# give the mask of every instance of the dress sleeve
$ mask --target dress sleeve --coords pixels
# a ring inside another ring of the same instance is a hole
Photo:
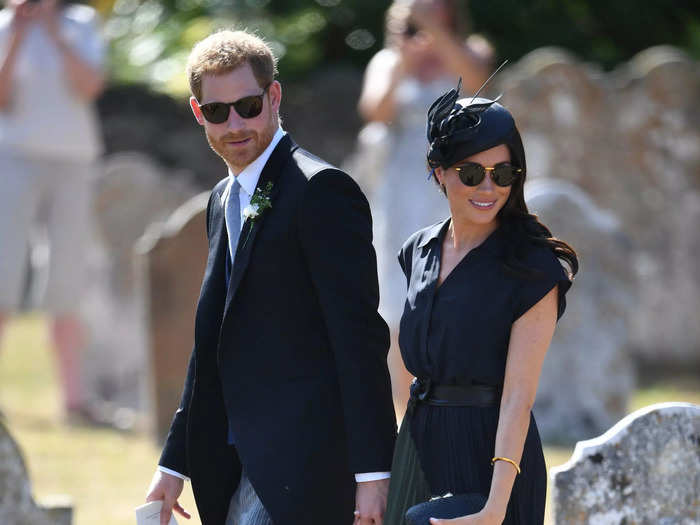
[[[398,254],[398,261],[405,276],[407,281],[407,287],[410,282],[411,271],[412,261],[413,245],[410,238],[409,238],[399,251]]]
[[[71,7],[71,14],[78,24],[79,30],[70,36],[71,43],[74,50],[81,58],[93,67],[100,70],[104,68],[106,51],[106,48],[101,29],[101,21],[99,16],[95,10],[87,6],[81,5],[75,5]]]
[[[538,274],[535,276],[522,278],[516,294],[513,322],[519,318],[546,295],[554,286],[558,285],[558,308],[557,319],[561,319],[566,307],[565,295],[571,285],[571,281],[556,255],[548,247],[537,247],[530,252],[524,262],[525,266]]]

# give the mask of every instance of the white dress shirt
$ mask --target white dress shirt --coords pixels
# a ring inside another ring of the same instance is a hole
[[[245,221],[244,210],[249,204],[258,182],[263,169],[276,146],[286,133],[281,127],[278,127],[270,143],[263,153],[247,166],[238,174],[233,173],[229,167],[229,179],[225,189],[221,196],[221,202],[225,210],[228,203],[229,193],[235,177],[241,186],[239,194],[241,215],[241,219],[240,223],[242,228]],[[359,473],[355,475],[356,482],[366,482],[390,478],[390,472],[373,472],[371,473]],[[186,480],[189,479],[180,473],[159,465],[158,468],[161,471]],[[234,254],[229,254],[232,258]]]

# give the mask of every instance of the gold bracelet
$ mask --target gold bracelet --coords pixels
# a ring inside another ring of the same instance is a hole
[[[504,457],[495,457],[491,460],[491,464],[494,465],[496,461],[505,461],[513,465],[517,471],[518,474],[521,474],[521,470],[518,464],[514,461],[508,458]]]

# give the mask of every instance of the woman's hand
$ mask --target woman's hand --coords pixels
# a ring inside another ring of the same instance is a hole
[[[11,0],[8,5],[13,10],[11,25],[11,30],[16,36],[23,37],[30,25],[39,18],[39,5],[31,3],[26,0]]]
[[[503,517],[484,509],[478,513],[453,519],[442,519],[430,518],[431,525],[501,525],[503,521]]]

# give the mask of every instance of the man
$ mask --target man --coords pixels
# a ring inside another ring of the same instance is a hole
[[[387,327],[377,312],[378,290],[369,205],[352,178],[299,148],[280,127],[281,85],[275,80],[276,62],[269,48],[260,38],[242,31],[222,31],[206,38],[192,49],[187,68],[192,94],[190,101],[196,120],[204,127],[210,146],[228,164],[229,176],[214,186],[207,209],[208,260],[196,315],[195,340],[181,403],[174,419],[146,501],[164,500],[161,523],[168,522],[172,508],[188,517],[177,501],[185,476],[190,477],[201,518],[205,524],[250,525],[304,525],[381,524],[386,501],[390,465],[396,429],[386,359],[389,342]]]

